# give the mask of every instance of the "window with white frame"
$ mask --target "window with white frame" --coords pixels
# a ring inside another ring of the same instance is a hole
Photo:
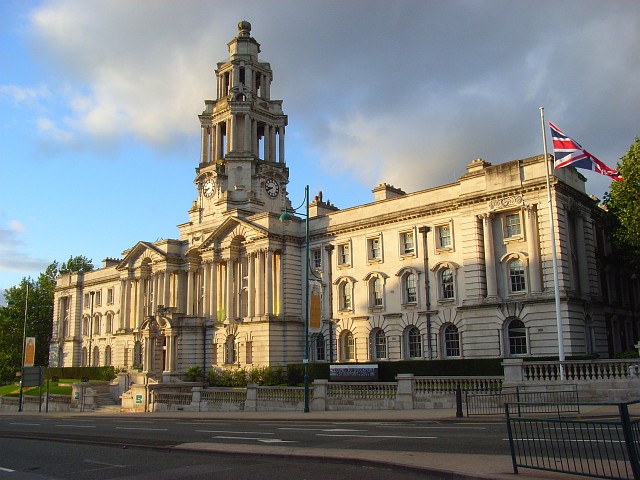
[[[376,237],[368,238],[367,241],[367,257],[368,261],[373,262],[378,262],[382,261],[382,240],[380,235]]]
[[[378,276],[374,276],[369,280],[370,296],[370,307],[383,307],[383,283],[382,279]]]
[[[111,288],[107,289],[107,305],[113,305],[114,301],[114,288]]]
[[[406,347],[405,353],[405,357],[410,359],[422,357],[422,336],[418,328],[413,325],[405,330],[404,338]]]
[[[455,298],[454,277],[453,270],[448,267],[444,267],[439,273],[441,296],[442,300],[450,300]]]
[[[311,351],[314,356],[313,360],[318,361],[326,361],[325,350],[325,342],[323,334],[319,332],[312,335],[312,341],[311,343],[313,347]]]
[[[416,274],[412,272],[407,272],[402,278],[403,296],[404,294],[403,302],[406,304],[412,304],[417,303],[417,281]]]
[[[436,237],[436,247],[439,249],[451,249],[453,244],[452,238],[451,225],[449,224],[445,224],[443,225],[439,225],[435,227]]]
[[[414,233],[411,229],[410,231],[400,232],[400,251],[401,255],[411,256],[415,255],[415,237]]]
[[[373,330],[371,337],[372,351],[372,358],[378,360],[387,358],[387,345],[386,336],[384,332],[381,328],[377,328]]]
[[[313,269],[320,270],[322,267],[322,253],[321,249],[312,249],[311,252],[311,265]]]
[[[338,264],[342,266],[347,266],[351,265],[351,251],[349,243],[346,243],[338,245]]]
[[[458,329],[455,325],[451,324],[447,324],[443,329],[443,336],[442,343],[444,346],[444,356],[448,358],[461,357],[460,334]]]
[[[509,355],[525,355],[528,353],[527,336],[526,328],[523,322],[518,319],[512,319],[507,326],[507,338]]]
[[[352,286],[350,282],[345,280],[340,283],[338,287],[340,304],[339,306],[340,310],[352,310]]]
[[[95,299],[94,297],[95,306],[101,306],[102,302],[101,295],[101,290],[96,290],[95,293]]]
[[[522,239],[522,220],[520,212],[506,213],[503,218],[503,226],[504,236],[505,240],[514,239]]]
[[[512,260],[508,264],[509,279],[510,291],[513,293],[523,292],[526,291],[525,269],[523,261],[517,258]]]
[[[355,360],[355,339],[351,331],[348,330],[342,333],[342,341],[343,361],[351,361]]]

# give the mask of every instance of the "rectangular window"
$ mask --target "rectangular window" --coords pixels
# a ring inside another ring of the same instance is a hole
[[[437,247],[443,249],[448,249],[452,247],[451,229],[449,225],[442,225],[437,227],[436,226],[437,242]]]
[[[401,255],[415,255],[415,246],[414,231],[409,231],[407,232],[402,232],[400,235]]]
[[[89,293],[85,293],[84,296],[84,300],[83,305],[84,303],[84,309],[89,309],[91,305],[90,296],[90,294]]]
[[[322,268],[322,253],[320,249],[315,249],[311,251],[311,256],[312,268],[319,270]]]
[[[109,288],[108,290],[107,288],[107,305],[113,305],[114,301],[114,290],[113,288]]]
[[[406,294],[406,303],[417,303],[417,296],[416,279],[414,274],[409,274],[405,276]]]
[[[381,237],[376,237],[367,239],[367,253],[368,257],[367,257],[369,261],[382,261],[382,250]]]
[[[95,306],[101,306],[101,290],[97,290],[95,293],[95,297],[94,302],[95,300]]]
[[[522,231],[521,228],[521,218],[519,213],[514,213],[505,215],[504,222],[505,234],[505,238],[511,238],[521,236]]]
[[[245,347],[246,345],[246,363],[248,364],[252,364],[252,341],[247,341]]]
[[[338,260],[340,265],[350,265],[351,263],[351,259],[350,246],[347,242],[346,244],[339,245],[338,250]]]

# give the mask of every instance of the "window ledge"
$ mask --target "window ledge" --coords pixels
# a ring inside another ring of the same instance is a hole
[[[525,241],[524,240],[524,236],[522,235],[514,235],[516,236],[502,238],[504,239],[503,240],[504,244],[519,242]]]

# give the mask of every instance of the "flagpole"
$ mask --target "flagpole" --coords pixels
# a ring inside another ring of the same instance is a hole
[[[558,345],[559,358],[560,364],[560,379],[563,380],[565,379],[563,363],[565,360],[563,334],[558,275],[558,267],[555,234],[555,227],[552,202],[550,179],[551,173],[549,166],[547,147],[546,132],[544,116],[544,107],[540,107],[543,144],[544,144],[544,158],[546,169],[546,183],[548,198],[549,214],[551,237],[552,259],[553,267],[554,289],[556,317]]]

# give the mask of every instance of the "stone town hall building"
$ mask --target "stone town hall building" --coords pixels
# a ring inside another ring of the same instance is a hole
[[[50,364],[64,366],[95,365],[138,366],[159,380],[182,375],[190,366],[217,367],[279,365],[302,362],[304,352],[305,264],[309,264],[313,292],[322,294],[320,328],[311,327],[311,361],[374,362],[379,360],[551,356],[558,354],[545,163],[542,155],[496,165],[474,159],[455,183],[411,193],[383,183],[373,189],[373,202],[341,210],[317,196],[309,206],[310,256],[305,260],[305,221],[298,216],[287,227],[278,218],[291,204],[288,195],[289,168],[285,160],[285,129],[288,123],[280,100],[271,99],[272,67],[259,59],[260,45],[250,35],[250,23],[239,22],[237,36],[228,43],[230,59],[216,66],[217,92],[215,100],[206,100],[200,119],[203,143],[194,181],[196,192],[185,223],[178,225],[179,239],[137,242],[118,259],[106,259],[102,268],[83,274],[65,274],[57,279]],[[564,342],[566,355],[596,353],[605,357],[632,347],[638,338],[637,324],[625,307],[638,292],[637,284],[616,285],[601,263],[605,242],[597,223],[598,204],[585,193],[585,177],[568,167],[552,178]]]

